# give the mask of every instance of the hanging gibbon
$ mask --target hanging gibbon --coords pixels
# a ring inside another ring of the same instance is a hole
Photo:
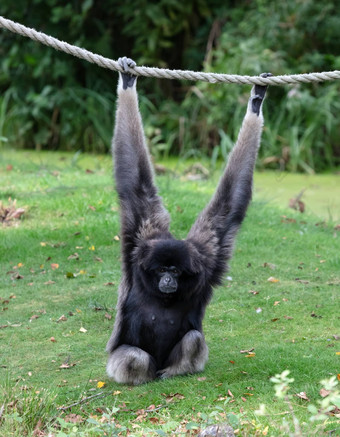
[[[122,276],[119,292],[117,311],[113,332],[107,344],[108,359],[107,374],[119,383],[135,385],[153,380],[202,371],[208,358],[208,350],[202,329],[202,321],[214,287],[221,284],[228,262],[231,257],[236,234],[245,216],[252,194],[253,173],[263,126],[262,105],[267,87],[257,85],[252,88],[247,109],[237,141],[230,155],[226,168],[213,197],[194,223],[185,240],[177,240],[169,231],[170,219],[154,184],[154,177],[149,153],[145,141],[136,88],[137,77],[129,72],[136,64],[130,58],[121,58],[119,62],[123,70],[119,75],[117,111],[113,143],[116,188],[119,196],[121,213]],[[261,77],[267,77],[271,73],[264,73]]]

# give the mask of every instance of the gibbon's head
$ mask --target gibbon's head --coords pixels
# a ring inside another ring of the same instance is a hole
[[[186,241],[171,239],[147,240],[139,247],[136,256],[136,260],[137,272],[141,278],[143,285],[150,293],[162,297],[184,299],[190,296],[195,289],[200,281],[200,270],[194,267],[194,262],[190,248]]]

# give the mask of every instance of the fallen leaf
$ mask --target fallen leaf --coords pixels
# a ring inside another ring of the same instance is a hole
[[[39,318],[39,316],[37,315],[33,315],[30,317],[30,321],[34,320]]]
[[[105,286],[113,286],[116,284],[113,282],[108,282],[103,285]]]
[[[263,267],[267,267],[273,270],[277,269],[276,268],[276,265],[274,264],[265,262],[263,265]]]
[[[274,318],[270,320],[273,322],[275,322],[279,320],[279,318]]]
[[[320,393],[321,397],[325,398],[326,397],[332,392],[329,390],[327,390],[323,388],[320,390]]]
[[[308,280],[304,280],[297,278],[295,278],[295,282],[296,281],[303,284],[309,284],[309,281]]]
[[[116,241],[120,241],[120,239],[118,235],[117,235],[115,236],[114,237],[115,242]]]
[[[275,301],[273,305],[276,306],[280,304],[280,301]]]
[[[178,393],[166,395],[167,394],[162,393],[163,396],[165,396],[167,404],[168,403],[172,402],[176,399],[177,399],[181,400],[186,398],[182,395],[183,394]]]
[[[105,316],[104,317],[109,320],[113,319],[112,318],[112,315],[108,314],[110,313],[105,313]]]
[[[60,365],[59,368],[64,369],[66,369],[76,366],[76,363],[64,363]]]
[[[90,205],[87,207],[93,211],[96,211],[96,208],[94,206]]]
[[[240,353],[243,354],[248,354],[254,351],[254,347],[251,348],[247,350],[240,350]]]
[[[296,220],[292,218],[289,218],[285,216],[282,216],[281,222],[284,223],[296,223]],[[284,239],[286,238],[285,236]]]
[[[70,278],[75,278],[76,277],[74,273],[70,272],[67,272],[65,276],[67,277],[65,278],[72,279]]]
[[[257,355],[255,353],[251,353],[249,354],[244,356],[247,358],[253,358]]]
[[[103,261],[100,257],[96,256],[95,255],[94,260],[98,262],[103,262]]]
[[[70,255],[67,259],[70,260],[79,260],[79,255],[76,251],[76,253]]]
[[[15,272],[11,277],[12,280],[19,280],[24,278],[25,277],[21,275],[17,272]]]
[[[56,339],[53,337],[52,336],[49,340],[52,342],[56,342]]]
[[[23,215],[25,211],[23,208],[17,208],[16,205],[16,200],[11,200],[13,199],[9,198],[9,202],[7,206],[1,201],[0,202],[0,222],[9,225],[11,220],[20,219],[21,215]]]
[[[230,390],[229,388],[228,391],[229,392],[227,392],[230,397],[233,398],[234,398],[234,396]]]
[[[97,388],[103,388],[106,384],[106,383],[102,381],[98,381],[97,386]]]
[[[305,392],[299,392],[301,393],[297,393],[296,396],[303,400],[309,401],[309,399],[306,394]]]
[[[67,321],[67,319],[65,315],[62,315],[62,317],[61,315],[57,321],[58,322]]]
[[[73,423],[80,423],[84,421],[85,419],[81,416],[73,413],[69,413],[71,414],[66,415],[64,419],[66,422]]]
[[[294,318],[286,315],[285,315],[283,317],[288,320],[292,320]]]
[[[59,264],[55,263],[51,263],[51,266],[52,270],[55,270],[59,268]]]
[[[205,377],[198,377],[197,380],[200,381],[206,381],[207,378]]]
[[[95,251],[95,246],[93,245],[89,247],[89,250],[94,251]]]
[[[279,279],[278,279],[274,277],[269,277],[267,280],[268,282],[275,283],[279,282]]]
[[[45,281],[44,285],[50,285],[55,284],[55,281],[50,280],[46,282]]]
[[[258,314],[262,312],[262,308],[258,307],[258,309],[257,307],[255,311],[257,312],[255,313],[259,313]]]
[[[303,189],[295,198],[291,198],[289,201],[289,207],[293,209],[297,210],[302,213],[305,211],[305,203],[301,201],[301,199],[306,189]]]
[[[88,331],[83,327],[82,326],[79,330],[79,332],[85,333]]]
[[[258,295],[259,293],[259,291],[250,290],[249,293],[253,294],[254,295]]]

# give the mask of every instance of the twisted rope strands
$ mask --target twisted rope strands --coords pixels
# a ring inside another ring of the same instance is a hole
[[[234,84],[280,85],[330,81],[340,79],[340,71],[337,70],[328,72],[301,74],[274,76],[263,78],[256,76],[246,76],[225,74],[201,72],[197,72],[185,70],[176,70],[164,69],[140,66],[136,66],[135,68],[130,70],[131,73],[140,76],[159,78],[196,81],[199,80],[211,83],[236,83]],[[123,71],[118,62],[62,41],[31,28],[22,25],[0,16],[0,27],[29,38],[60,51],[64,52],[97,65],[101,67],[115,71]]]

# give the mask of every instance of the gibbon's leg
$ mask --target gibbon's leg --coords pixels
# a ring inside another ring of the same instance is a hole
[[[158,376],[163,379],[179,375],[190,374],[203,371],[205,364],[208,359],[208,349],[203,334],[196,330],[191,330],[185,334],[181,341],[175,346],[171,352],[165,368],[157,372]]]
[[[123,265],[126,269],[130,269],[131,253],[138,242],[138,237],[149,237],[148,233],[164,232],[168,231],[170,219],[157,192],[154,182],[154,178],[150,155],[146,145],[141,116],[139,111],[136,87],[137,77],[132,75],[128,72],[137,64],[129,58],[120,58],[119,63],[126,73],[120,73],[117,92],[118,96],[113,146],[116,185],[121,207],[121,227],[122,243]]]
[[[131,385],[137,385],[148,382],[156,378],[156,371],[154,361],[152,357],[148,353],[137,347],[122,345],[110,354],[107,365],[107,372],[108,376],[113,378],[116,382]]]
[[[262,105],[267,87],[256,85],[252,89],[248,104],[247,111],[242,124],[237,141],[228,159],[228,163],[213,198],[197,219],[190,231],[187,238],[205,255],[215,262],[210,272],[210,281],[211,285],[219,284],[223,273],[226,269],[226,264],[232,253],[235,236],[245,216],[247,208],[252,196],[253,175],[258,149],[260,145],[263,124]],[[269,77],[271,73],[263,73],[261,77]]]

